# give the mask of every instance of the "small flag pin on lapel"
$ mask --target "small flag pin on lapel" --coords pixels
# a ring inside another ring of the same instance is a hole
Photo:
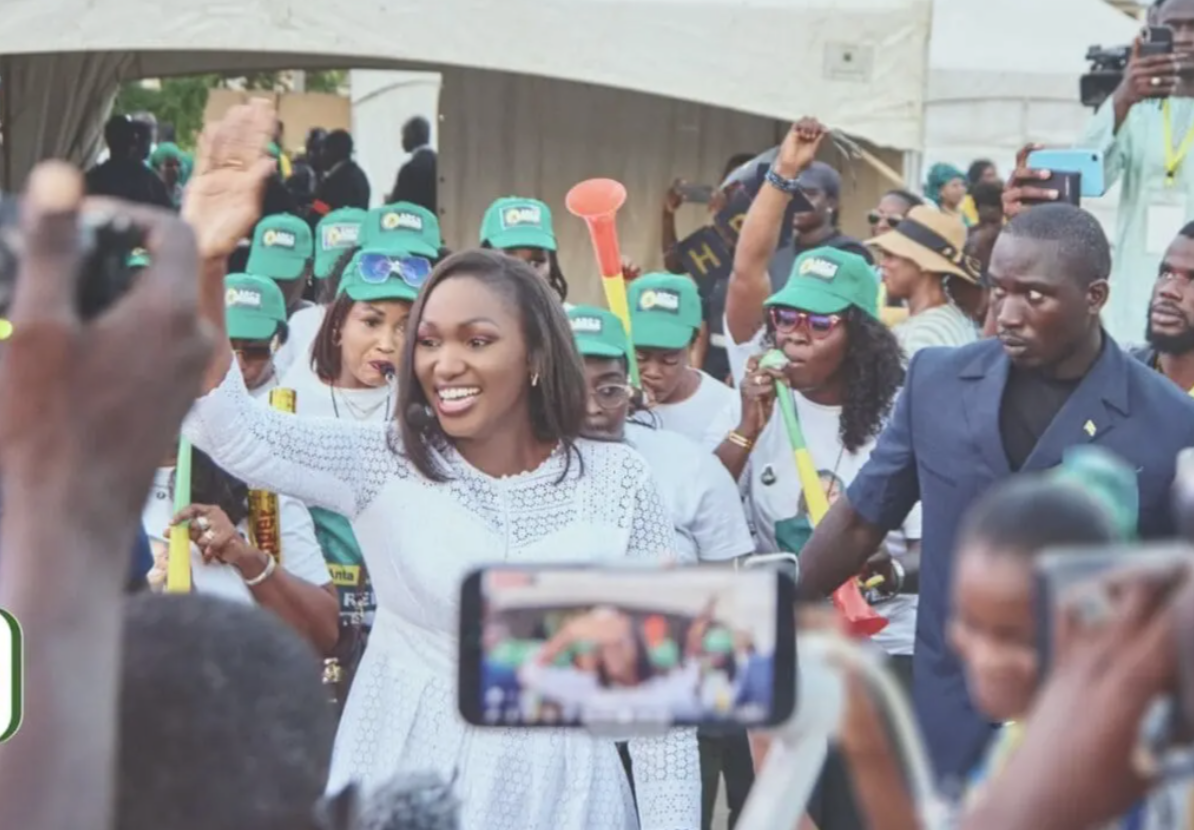
[[[1097,430],[1095,424],[1091,420],[1087,420],[1084,425],[1084,430],[1091,438],[1095,435]]]

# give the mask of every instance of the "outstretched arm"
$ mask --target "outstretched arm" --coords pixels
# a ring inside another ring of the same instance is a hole
[[[254,488],[287,494],[311,506],[322,507],[352,519],[373,499],[388,478],[401,474],[405,461],[388,445],[386,424],[348,422],[335,419],[303,418],[276,410],[248,395],[239,367],[232,363],[220,385],[196,402],[184,425],[183,434],[227,472]]]

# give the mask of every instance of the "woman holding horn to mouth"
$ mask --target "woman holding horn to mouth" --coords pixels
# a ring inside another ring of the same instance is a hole
[[[823,246],[800,254],[786,286],[773,294],[767,267],[778,240],[785,211],[797,187],[795,180],[813,160],[827,129],[814,119],[802,119],[786,135],[764,187],[751,206],[743,225],[727,293],[725,329],[730,366],[741,395],[741,417],[738,427],[727,434],[716,452],[727,468],[745,484],[747,510],[756,530],[758,550],[800,552],[820,514],[810,507],[827,503],[844,490],[868,458],[903,380],[902,353],[891,331],[878,318],[878,283],[872,267],[859,255]],[[840,761],[832,752],[809,812],[821,830],[857,827],[856,813]],[[878,609],[889,621],[878,642],[894,652],[909,674],[915,621],[914,597],[893,597]],[[788,395],[811,475],[801,475],[793,458],[794,443],[777,402],[777,393]],[[915,546],[920,538],[919,511],[915,511],[901,534],[893,534],[888,546],[900,555]],[[783,352],[760,365],[765,351]]]

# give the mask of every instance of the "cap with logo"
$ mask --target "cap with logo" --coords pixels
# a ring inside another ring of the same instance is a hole
[[[345,269],[336,294],[347,294],[352,300],[364,302],[392,300],[414,302],[421,287],[429,275],[431,267],[427,259],[415,256],[407,258],[406,252],[382,251],[366,247],[356,254]]]
[[[416,254],[432,258],[438,257],[442,242],[440,225],[434,213],[420,206],[407,202],[398,202],[370,210],[364,228],[362,246],[378,251],[390,253]]]
[[[344,250],[360,246],[361,229],[367,217],[367,211],[355,208],[344,208],[330,212],[317,224],[316,231],[314,258],[314,275],[318,280],[327,278]]]
[[[557,244],[553,229],[551,212],[547,205],[538,200],[515,197],[506,197],[497,200],[486,210],[481,227],[480,241],[496,249],[535,248],[557,251]]]
[[[578,350],[582,356],[604,358],[629,358],[629,342],[623,325],[620,319],[610,311],[593,306],[577,305],[567,312]]]
[[[636,347],[674,350],[688,347],[702,322],[701,300],[694,281],[687,276],[663,273],[654,273],[641,276],[630,284],[628,294],[631,322]]]
[[[272,339],[279,329],[287,320],[285,300],[281,290],[273,279],[257,275],[240,273],[228,275],[225,279],[225,309],[227,333],[230,339],[257,341]]]
[[[298,279],[303,273],[314,252],[311,227],[303,219],[289,214],[276,214],[262,218],[256,227],[246,269],[250,273],[269,277],[274,280],[287,281]]]
[[[878,281],[871,266],[863,257],[847,251],[828,247],[819,247],[805,252],[796,258],[791,275],[786,285],[765,301],[765,305],[790,307],[817,314],[839,314],[852,305],[874,317],[878,317]]]

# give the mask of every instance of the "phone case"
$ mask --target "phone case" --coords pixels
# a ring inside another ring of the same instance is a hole
[[[1058,193],[1057,199],[1052,201],[1072,204],[1076,206],[1080,205],[1081,198],[1081,175],[1077,173],[1067,173],[1051,171],[1048,178],[1034,182],[1033,186],[1047,190],[1052,189]],[[1022,203],[1030,205],[1051,203],[1047,200],[1023,199]]]
[[[1095,198],[1103,195],[1106,189],[1102,151],[1079,148],[1069,149],[1048,149],[1035,151],[1028,156],[1027,165],[1031,169],[1052,171],[1056,173],[1078,173],[1081,177],[1080,197]]]

